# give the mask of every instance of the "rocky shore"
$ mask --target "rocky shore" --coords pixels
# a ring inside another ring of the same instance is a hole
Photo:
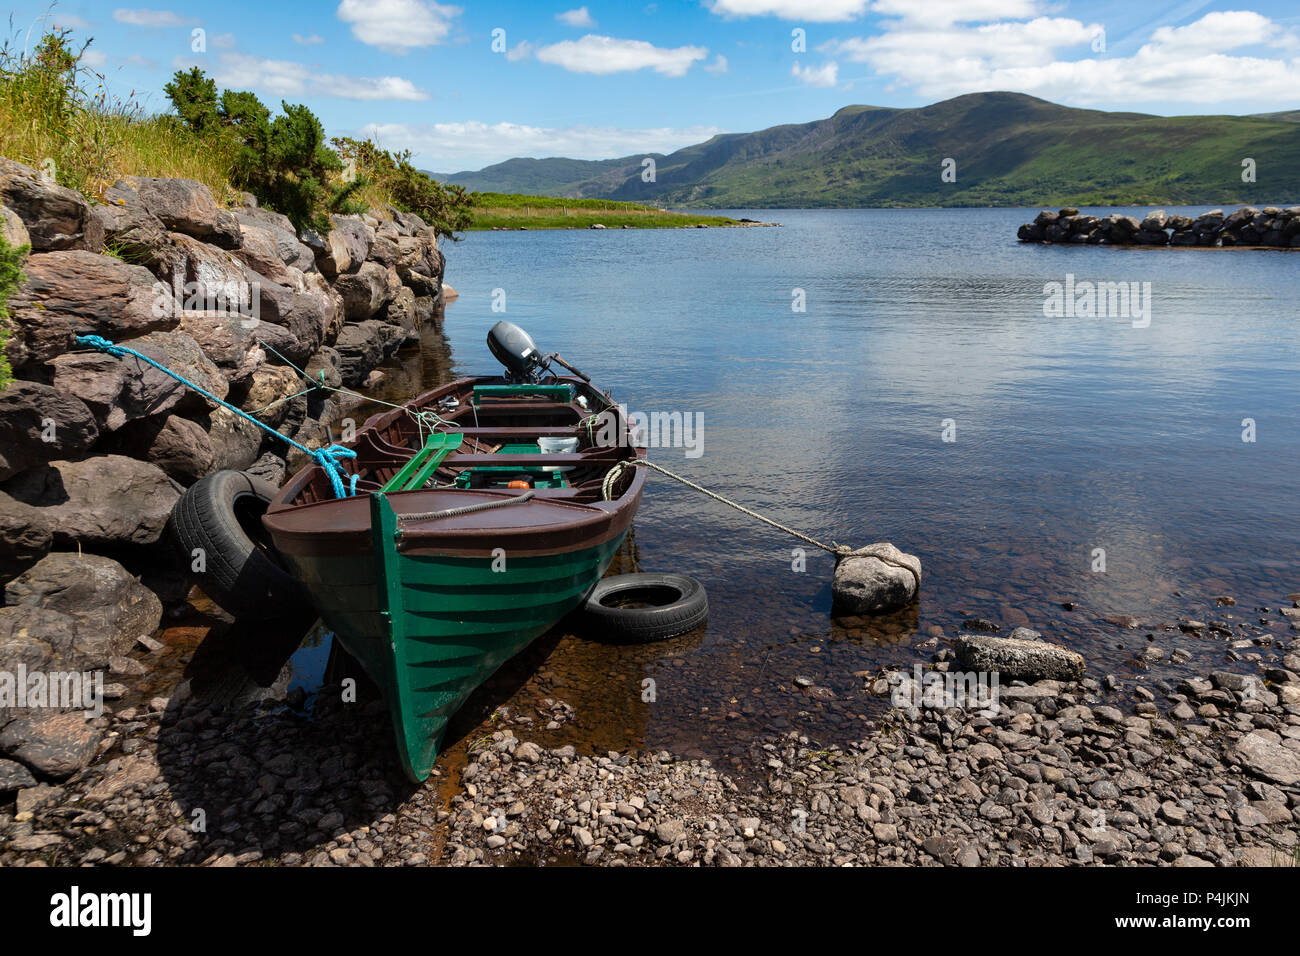
[[[594,754],[546,744],[547,733],[575,716],[564,701],[546,700],[535,715],[499,713],[418,788],[404,781],[388,748],[374,746],[390,732],[381,701],[346,702],[337,684],[310,698],[295,693],[239,711],[198,699],[184,683],[172,695],[110,712],[85,724],[78,745],[99,759],[70,773],[45,755],[54,777],[37,782],[11,762],[0,767],[17,800],[0,808],[0,864],[377,866],[546,864],[747,866],[868,865],[1048,866],[1057,865],[1295,866],[1300,853],[1300,640],[1266,637],[1235,653],[1236,668],[1170,682],[1091,677],[1002,682],[996,706],[934,706],[919,686],[987,654],[1000,654],[1009,669],[1075,664],[1058,649],[1022,627],[1008,639],[969,634],[922,644],[913,673],[860,673],[860,706],[875,713],[852,743],[816,742],[796,731],[753,741],[744,764],[735,774],[663,751]],[[826,690],[800,677],[797,688],[812,700]]]
[[[126,177],[95,203],[20,164],[0,157],[0,223],[10,246],[30,246],[23,283],[10,299],[7,355],[16,379],[0,395],[0,675],[77,674],[81,683],[101,681],[110,700],[126,679],[148,672],[153,657],[137,653],[157,628],[165,610],[185,601],[188,569],[164,531],[181,490],[218,469],[248,470],[278,483],[301,462],[286,458],[287,446],[239,417],[214,407],[142,361],[77,348],[76,335],[98,335],[136,349],[312,449],[330,443],[329,428],[343,420],[347,399],[331,388],[360,386],[395,350],[418,342],[421,326],[436,321],[443,302],[443,260],[435,230],[415,216],[387,207],[362,216],[333,216],[328,233],[295,229],[286,216],[258,207],[250,195],[235,209],[219,205],[205,185],[191,180]],[[76,775],[104,746],[103,727],[77,723],[51,703],[30,714],[0,700],[0,802],[40,780],[43,787]]]
[[[1300,248],[1300,206],[1259,208],[1243,206],[1226,215],[1222,209],[1215,209],[1194,218],[1183,215],[1169,215],[1162,209],[1154,210],[1142,219],[1117,213],[1101,217],[1080,214],[1077,208],[1069,207],[1056,211],[1042,210],[1034,220],[1019,227],[1017,237],[1023,242],[1194,247],[1239,247]]]

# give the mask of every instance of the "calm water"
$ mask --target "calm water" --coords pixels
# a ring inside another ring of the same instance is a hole
[[[831,556],[810,550],[805,574],[792,571],[792,541],[654,475],[620,569],[685,571],[706,583],[713,611],[706,632],[648,649],[610,648],[561,634],[548,639],[507,677],[572,702],[581,725],[564,733],[597,746],[660,745],[727,759],[737,740],[794,727],[824,738],[846,735],[868,707],[853,672],[920,659],[913,646],[976,615],[1009,627],[1026,623],[1086,654],[1093,672],[1136,678],[1181,673],[1170,664],[1142,671],[1133,659],[1153,629],[1165,650],[1182,645],[1197,655],[1189,669],[1224,660],[1224,641],[1155,630],[1185,617],[1253,620],[1300,588],[1297,465],[1300,460],[1300,252],[1021,246],[1013,234],[1034,210],[766,211],[738,213],[782,223],[781,229],[474,233],[446,247],[448,280],[461,295],[446,311],[445,336],[390,379],[391,392],[432,386],[447,375],[495,371],[483,337],[500,317],[523,325],[545,351],[558,350],[632,409],[702,415],[703,456],[660,448],[655,460],[817,537],[857,545],[886,539],[923,559],[925,578],[918,608],[876,622],[830,620]],[[1044,286],[1069,274],[1077,279],[1151,283],[1151,320],[1044,317]],[[811,700],[790,683],[803,674],[836,692],[835,701]],[[1103,620],[1119,613],[1139,618],[1147,627],[1126,631]],[[656,702],[640,700],[645,677],[656,680]],[[1242,441],[1244,418],[1255,419],[1256,442]],[[494,290],[505,290],[505,314],[492,312]],[[1233,595],[1239,606],[1214,610],[1219,594]],[[1091,571],[1098,548],[1105,550],[1106,573]],[[807,311],[792,311],[795,290],[803,290]],[[955,442],[943,441],[945,419],[955,422]]]

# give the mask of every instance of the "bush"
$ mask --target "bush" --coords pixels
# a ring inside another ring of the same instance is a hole
[[[6,387],[12,379],[12,373],[5,352],[10,333],[9,316],[7,310],[7,302],[25,279],[20,267],[30,248],[26,245],[14,247],[0,236],[0,389]]]
[[[197,135],[226,139],[233,151],[230,178],[236,187],[250,191],[262,205],[288,216],[297,228],[329,229],[327,214],[337,197],[326,187],[329,177],[343,169],[338,156],[325,145],[325,133],[318,119],[306,106],[281,103],[283,114],[272,118],[270,110],[251,92],[226,90],[219,93],[215,83],[198,68],[177,72],[164,89],[182,123]]]
[[[414,213],[435,229],[437,236],[457,239],[454,233],[468,228],[472,222],[470,196],[462,186],[440,184],[410,164],[410,150],[394,154],[382,149],[369,140],[359,141],[348,138],[336,138],[331,141],[356,185],[367,187],[378,201],[390,203],[401,211]]]

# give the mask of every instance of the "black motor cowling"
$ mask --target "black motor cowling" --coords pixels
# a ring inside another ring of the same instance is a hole
[[[540,353],[531,337],[519,326],[504,320],[498,322],[488,331],[487,342],[489,349],[507,370],[507,378],[512,381],[527,382],[536,382],[545,367],[545,357]]]

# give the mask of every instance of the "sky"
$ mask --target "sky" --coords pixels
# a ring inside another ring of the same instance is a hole
[[[368,136],[387,149],[411,149],[418,167],[442,173],[473,169],[516,156],[596,159],[678,149],[722,132],[742,132],[826,117],[847,104],[916,107],[977,90],[1016,90],[1070,106],[1163,114],[1248,113],[1300,108],[1300,4],[1295,0],[1054,2],[1050,0],[686,0],[647,2],[434,2],[430,0],[179,0],[148,8],[69,0],[15,7],[9,26],[11,44],[32,43],[49,24],[70,28],[76,40],[92,39],[85,57],[114,96],[133,96],[152,112],[169,108],[162,90],[173,71],[198,65],[225,87],[254,90],[267,104],[307,103],[331,135]]]

